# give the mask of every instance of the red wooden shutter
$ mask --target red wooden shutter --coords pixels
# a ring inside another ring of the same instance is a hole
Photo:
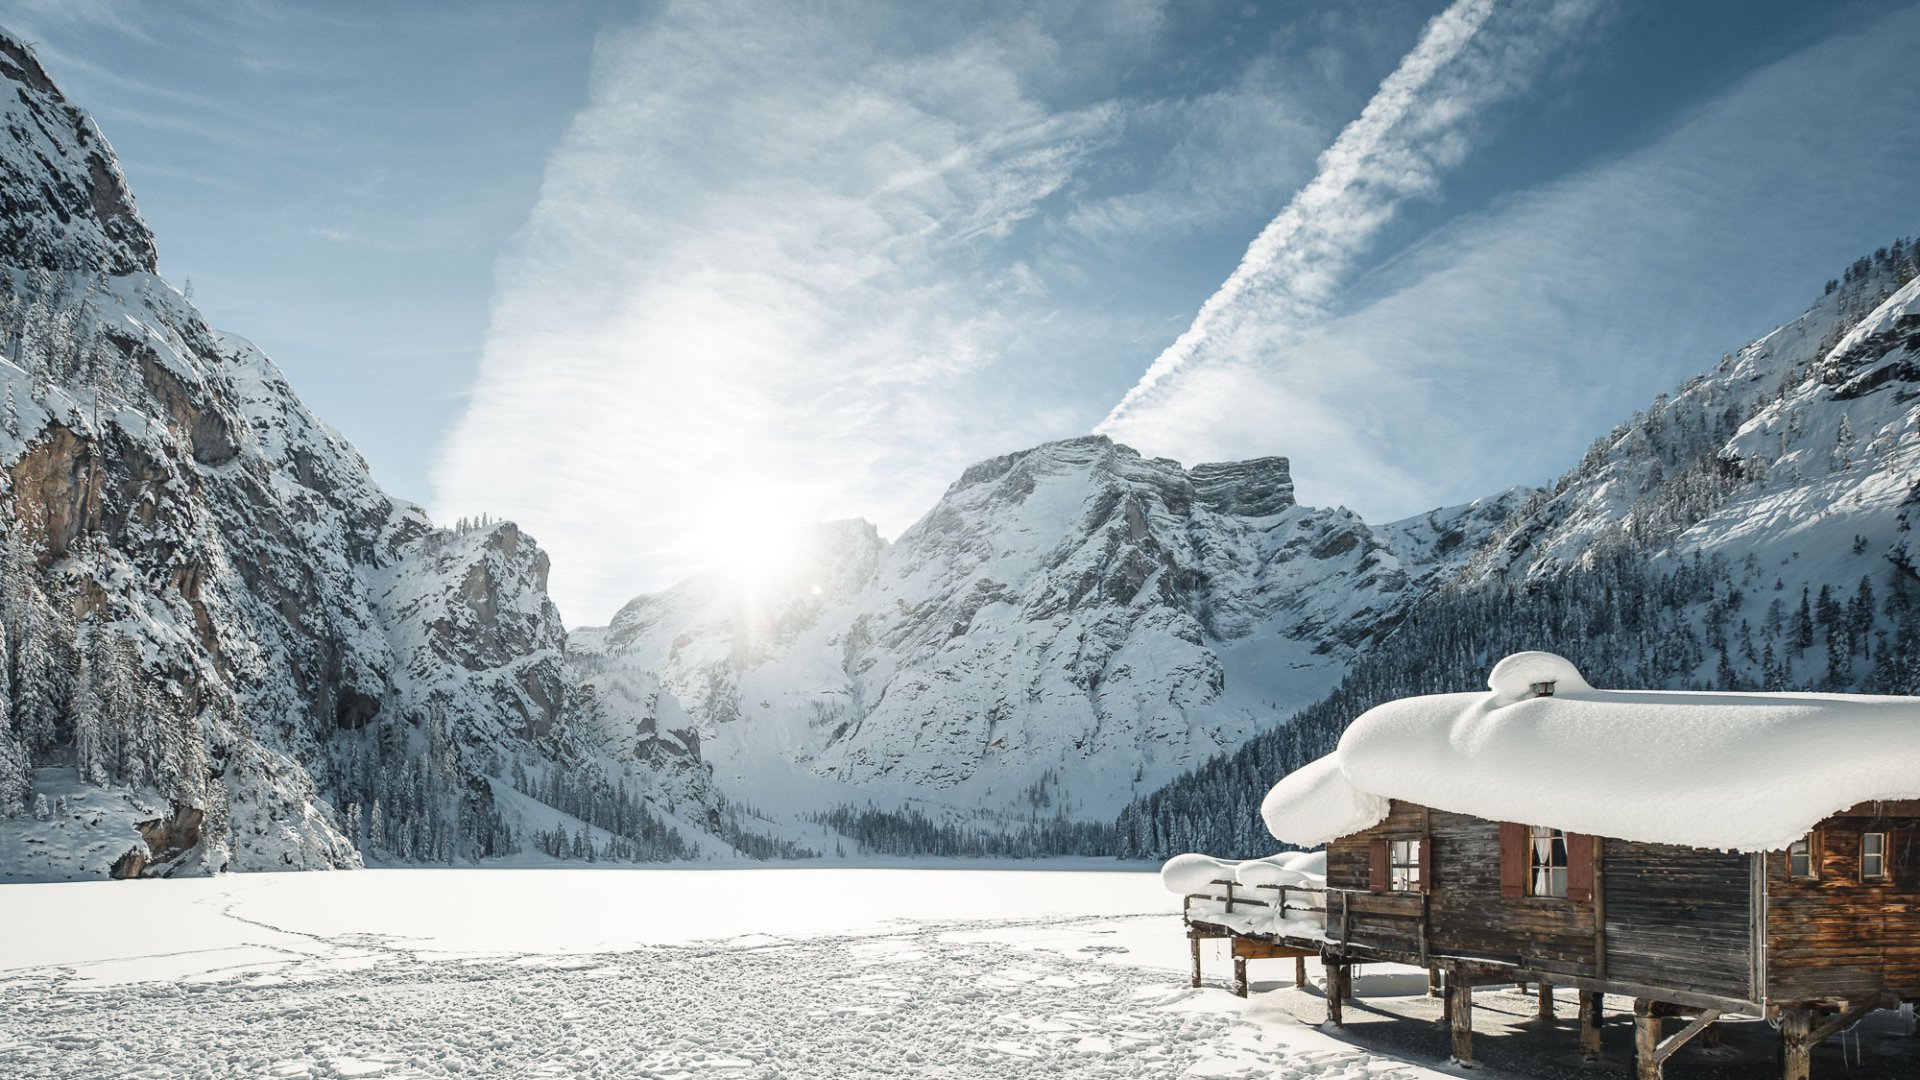
[[[1588,834],[1567,833],[1566,837],[1568,858],[1568,899],[1575,901],[1588,901],[1593,898],[1594,882],[1594,838]]]
[[[1387,891],[1390,871],[1388,842],[1383,839],[1375,839],[1370,844],[1369,891],[1378,893]]]
[[[1421,888],[1422,892],[1430,891],[1433,884],[1433,862],[1431,852],[1431,838],[1422,838],[1419,842],[1419,871]]]
[[[1526,879],[1529,866],[1527,848],[1529,833],[1527,826],[1521,824],[1504,822],[1499,824],[1500,866],[1500,887],[1502,897],[1520,897],[1526,895]]]

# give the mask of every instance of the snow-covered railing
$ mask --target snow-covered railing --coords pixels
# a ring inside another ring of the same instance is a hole
[[[1183,895],[1183,917],[1190,925],[1197,922],[1224,927],[1237,933],[1327,940],[1329,896],[1345,890],[1330,889],[1325,885],[1322,855],[1297,853],[1235,864],[1199,855],[1183,855],[1169,861],[1162,871],[1163,881],[1170,890]]]

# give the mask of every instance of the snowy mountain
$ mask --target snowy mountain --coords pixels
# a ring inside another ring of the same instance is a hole
[[[1337,690],[1281,725],[1125,808],[1117,828],[1123,853],[1154,854],[1194,850],[1256,854],[1271,847],[1250,801],[1277,777],[1330,750],[1348,721],[1374,705],[1402,696],[1474,689],[1495,658],[1526,649],[1550,649],[1570,657],[1596,686],[1740,690],[1773,689],[1920,693],[1920,581],[1909,539],[1920,505],[1920,267],[1908,240],[1854,263],[1803,316],[1742,349],[1604,436],[1550,489],[1527,498],[1464,565],[1346,674]]]
[[[107,144],[87,115],[65,101],[25,45],[0,32],[0,398],[0,519],[6,539],[0,551],[0,876],[56,877],[222,868],[350,867],[370,858],[431,862],[501,853],[532,843],[535,829],[561,829],[626,853],[675,849],[600,754],[593,710],[580,701],[557,612],[545,593],[547,558],[510,524],[448,532],[380,490],[357,452],[306,409],[271,362],[247,341],[212,331],[191,304],[155,274],[155,246]],[[572,803],[571,819],[511,789],[563,771],[568,783],[544,782],[547,799]]]
[[[1104,821],[1129,798],[1270,726],[1274,716],[1322,696],[1362,651],[1437,579],[1459,569],[1524,492],[1374,530],[1346,510],[1299,507],[1284,458],[1182,469],[1094,435],[981,462],[965,471],[930,512],[889,545],[864,521],[822,526],[777,574],[750,581],[713,573],[629,603],[606,628],[575,633],[574,648],[614,721],[713,765],[716,787],[765,811],[815,815],[854,803],[974,821],[984,831],[1033,828],[1055,820]]]
[[[1920,495],[1920,305],[1912,246],[1898,243],[1851,267],[1803,317],[1734,354],[1608,434],[1548,490],[1519,489],[1386,525],[1296,503],[1285,458],[1183,467],[1092,436],[1055,442],[969,467],[924,517],[890,544],[861,520],[818,525],[768,566],[712,572],[627,604],[607,626],[565,632],[546,592],[547,557],[511,523],[441,527],[381,490],[352,446],[310,413],[259,348],[216,330],[155,272],[155,246],[105,140],[16,39],[0,36],[0,527],[0,878],[460,861],[522,852],[565,858],[685,858],[700,852],[794,857],[836,851],[987,853],[1081,852],[1264,851],[1251,801],[1288,769],[1325,752],[1350,718],[1386,697],[1471,687],[1495,657],[1540,647],[1567,655],[1600,686],[1913,690],[1920,686],[1920,582],[1908,540]]]

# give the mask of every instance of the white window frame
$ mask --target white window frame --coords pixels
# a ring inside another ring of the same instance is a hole
[[[1812,834],[1790,844],[1787,850],[1787,872],[1789,879],[1803,881],[1817,880],[1817,868],[1813,856]],[[1796,858],[1803,864],[1796,868]]]
[[[1565,831],[1543,826],[1530,826],[1527,841],[1528,860],[1527,883],[1527,896],[1565,900],[1568,895],[1570,861]]]
[[[1860,859],[1860,876],[1862,881],[1884,881],[1889,879],[1888,861],[1890,853],[1890,833],[1883,831],[1866,831],[1861,834]],[[1870,840],[1875,850],[1869,852]],[[1873,869],[1869,869],[1871,858]]]
[[[1422,887],[1420,852],[1422,841],[1418,839],[1388,841],[1389,851],[1388,892],[1420,892]]]

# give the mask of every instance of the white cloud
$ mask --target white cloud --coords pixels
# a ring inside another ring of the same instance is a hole
[[[1596,4],[1590,0],[1523,3],[1501,10],[1493,0],[1458,0],[1428,23],[1419,40],[1362,111],[1321,156],[1318,173],[1252,243],[1236,270],[1201,309],[1189,329],[1161,354],[1098,428],[1134,444],[1194,457],[1192,434],[1210,426],[1204,411],[1218,406],[1219,375],[1251,363],[1258,354],[1286,344],[1287,334],[1315,324],[1352,267],[1406,200],[1432,195],[1442,175],[1465,158],[1483,111],[1512,97],[1531,82],[1549,56],[1588,21]],[[1175,383],[1169,381],[1189,367],[1201,368]],[[1271,386],[1265,396],[1279,403]]]
[[[1574,462],[1585,445],[1666,389],[1800,311],[1847,261],[1912,228],[1910,124],[1920,93],[1905,76],[1920,29],[1920,11],[1906,10],[1859,34],[1827,40],[1758,70],[1684,116],[1642,148],[1453,220],[1388,262],[1354,279],[1345,273],[1355,248],[1335,246],[1328,276],[1348,292],[1338,306],[1294,273],[1247,275],[1231,303],[1217,307],[1176,372],[1109,421],[1109,429],[1149,451],[1205,461],[1276,452],[1292,456],[1303,502],[1346,504],[1379,521],[1523,483],[1541,483]]]
[[[1044,402],[1022,401],[1015,339],[1036,286],[1008,265],[998,245],[1114,133],[1110,107],[1048,108],[1030,92],[1030,67],[1071,64],[1039,18],[1018,12],[933,45],[880,18],[821,15],[810,9],[684,3],[639,27],[604,36],[597,50],[590,103],[550,160],[540,200],[515,251],[501,263],[480,381],[435,470],[442,514],[489,510],[514,516],[553,552],[555,595],[572,621],[601,618],[634,593],[706,565],[743,532],[777,533],[828,516],[862,514],[898,530],[970,459],[1072,431]],[[1142,32],[1125,19],[1116,34]]]

